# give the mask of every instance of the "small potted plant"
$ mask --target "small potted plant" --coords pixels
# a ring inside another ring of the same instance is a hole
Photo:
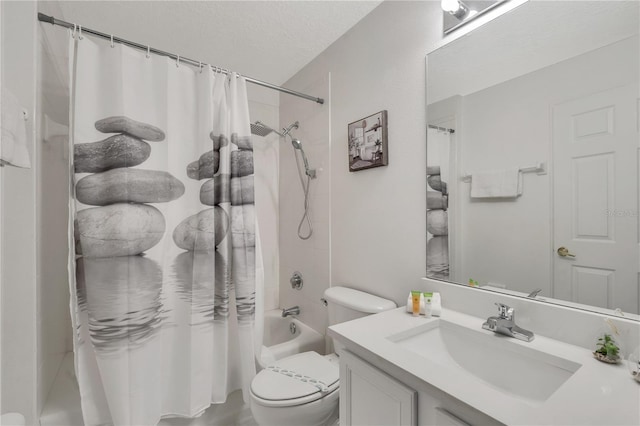
[[[613,338],[610,334],[605,333],[602,337],[598,338],[598,341],[596,345],[596,349],[593,353],[594,357],[600,361],[607,363],[614,364],[618,363],[620,360],[620,354],[619,356],[620,349]]]

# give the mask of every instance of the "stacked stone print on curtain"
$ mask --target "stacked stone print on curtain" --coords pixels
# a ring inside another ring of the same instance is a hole
[[[166,416],[197,416],[212,403],[223,403],[231,391],[242,388],[245,395],[255,371],[256,251],[256,228],[253,173],[253,149],[244,79],[213,72],[209,67],[196,68],[165,57],[151,55],[117,44],[103,43],[87,38],[71,37],[72,95],[74,197],[71,201],[74,254],[70,260],[72,304],[75,359],[85,425],[153,425]]]

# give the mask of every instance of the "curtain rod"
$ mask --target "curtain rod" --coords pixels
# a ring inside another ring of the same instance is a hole
[[[428,125],[428,129],[429,128],[444,132],[447,132],[451,134],[455,133],[455,131],[454,129],[450,129],[433,125]]]
[[[76,28],[81,29],[82,32],[91,34],[98,37],[130,46],[142,50],[159,55],[164,56],[197,66],[208,65],[221,72],[228,75],[230,71],[191,59],[157,49],[115,36],[73,24],[42,13],[38,13],[38,20],[42,22],[47,22],[56,25],[72,29]],[[246,81],[257,85],[275,90],[322,104],[324,103],[324,99],[298,92],[279,86],[267,82],[244,76]]]

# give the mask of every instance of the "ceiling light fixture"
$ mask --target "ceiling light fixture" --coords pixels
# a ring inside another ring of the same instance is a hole
[[[442,9],[455,17],[460,20],[465,19],[470,13],[469,9],[462,1],[458,0],[442,0],[441,5]]]
[[[441,7],[443,11],[443,33],[446,35],[486,13],[509,1],[510,0],[441,0]],[[521,4],[529,0],[515,0],[514,4]]]

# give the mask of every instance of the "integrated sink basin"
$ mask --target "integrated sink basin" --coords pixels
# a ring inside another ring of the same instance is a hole
[[[477,330],[441,319],[433,319],[420,326],[386,337],[401,348],[418,354],[435,367],[451,368],[468,373],[470,379],[476,379],[486,386],[522,400],[529,405],[540,406],[580,368],[581,364],[532,348],[531,343],[521,342],[509,337],[481,330]]]

